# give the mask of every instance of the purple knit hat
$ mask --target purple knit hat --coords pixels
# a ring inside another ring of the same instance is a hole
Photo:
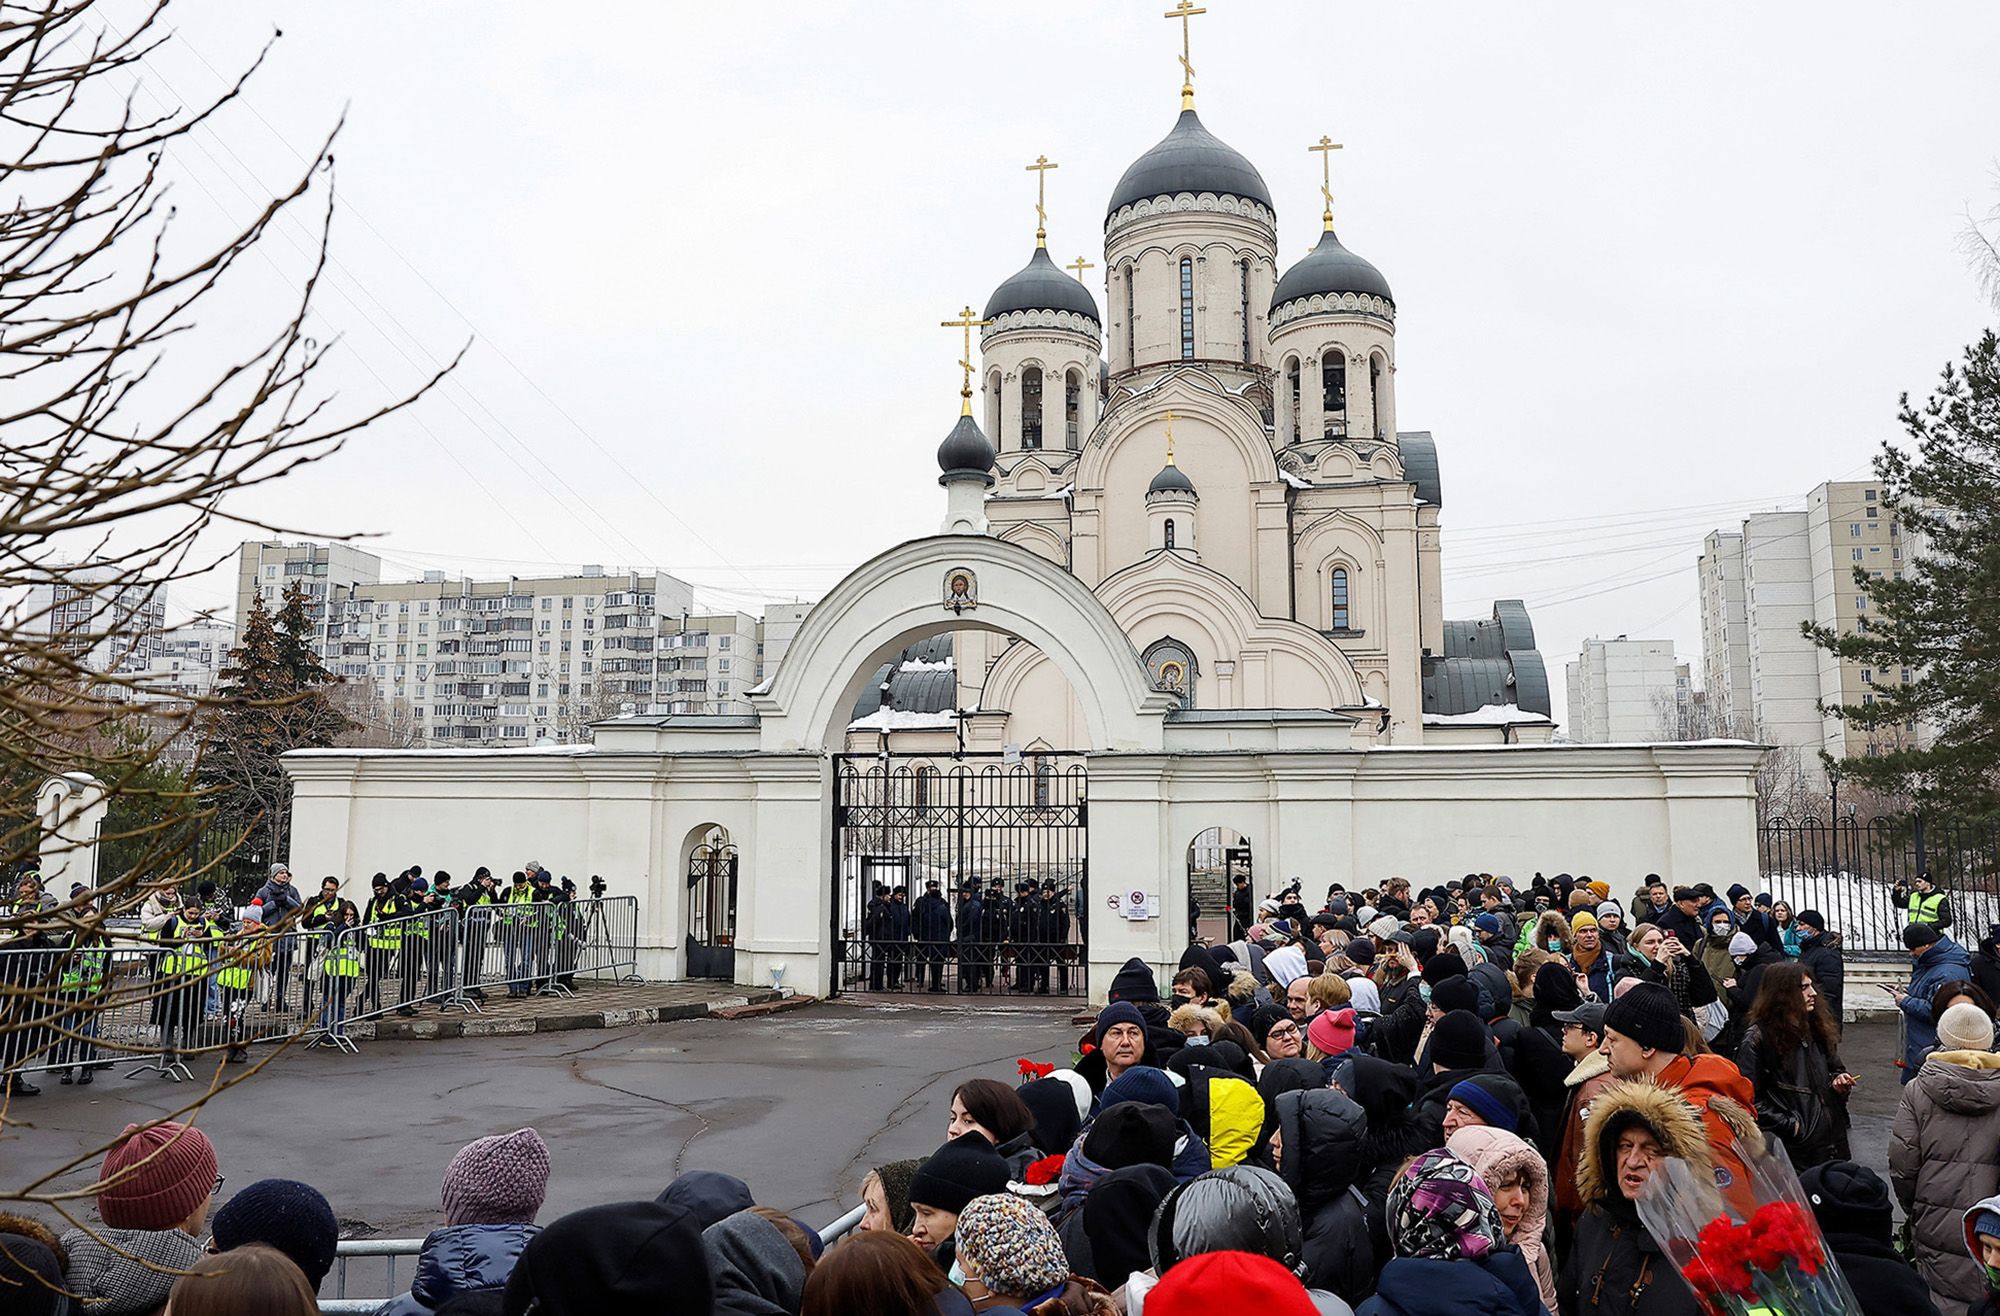
[[[1504,1230],[1488,1188],[1469,1164],[1446,1149],[1435,1149],[1416,1157],[1390,1186],[1385,1209],[1395,1255],[1443,1260],[1478,1260],[1505,1246]]]
[[[522,1128],[506,1134],[482,1138],[469,1143],[454,1156],[443,1176],[441,1196],[446,1225],[533,1223],[544,1202],[550,1169],[549,1149],[534,1128]]]

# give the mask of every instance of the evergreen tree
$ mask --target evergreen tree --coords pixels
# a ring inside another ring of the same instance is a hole
[[[209,725],[201,763],[201,781],[217,788],[214,802],[222,823],[254,837],[264,863],[285,854],[292,792],[280,756],[294,749],[327,747],[352,725],[331,701],[327,688],[335,681],[312,649],[307,595],[295,584],[288,586],[276,620],[257,597],[219,676],[219,705]]]
[[[1906,537],[1903,569],[1876,579],[1856,567],[1853,579],[1867,601],[1865,621],[1851,635],[1808,624],[1805,632],[1822,649],[1872,668],[1884,678],[1871,688],[1872,700],[1829,709],[1849,724],[1875,733],[1876,753],[1841,762],[1842,775],[1866,787],[1908,797],[1927,812],[1962,819],[2000,819],[2000,337],[1988,330],[1958,366],[1946,364],[1939,387],[1920,409],[1903,396],[1899,413],[1913,451],[1887,443],[1874,462],[1885,505]],[[1907,684],[1885,678],[1905,668],[1911,675]]]

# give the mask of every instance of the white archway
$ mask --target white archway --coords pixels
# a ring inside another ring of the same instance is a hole
[[[1015,636],[1047,655],[1066,675],[1082,706],[1093,751],[1157,752],[1162,748],[1164,715],[1176,705],[1173,697],[1151,690],[1137,651],[1109,611],[1077,578],[1029,549],[984,536],[939,536],[900,544],[850,572],[808,615],[774,676],[750,698],[759,716],[761,748],[768,753],[826,752],[837,747],[851,709],[871,675],[888,656],[918,640],[948,629],[984,629]],[[955,582],[968,588],[954,595]]]

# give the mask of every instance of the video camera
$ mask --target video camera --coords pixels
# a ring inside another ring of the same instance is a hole
[[[599,900],[604,898],[607,888],[607,882],[599,875],[593,874],[589,886],[592,899]]]

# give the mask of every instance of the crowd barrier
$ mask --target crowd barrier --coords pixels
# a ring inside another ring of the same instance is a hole
[[[354,1023],[391,1014],[414,1015],[421,1007],[480,1014],[490,991],[518,996],[573,994],[578,980],[621,981],[637,976],[637,897],[570,902],[484,905],[441,910],[363,925],[310,929],[243,924],[240,929],[166,944],[125,934],[102,933],[87,944],[42,948],[0,948],[0,1070],[72,1072],[79,1079],[121,1060],[140,1060],[126,1076],[156,1071],[182,1081],[192,1075],[179,1056],[225,1048],[241,1057],[254,1044],[303,1035],[310,1044],[355,1050],[347,1029]]]
[[[419,1238],[340,1240],[337,1245],[335,1268],[328,1278],[334,1289],[333,1296],[319,1299],[321,1316],[371,1316],[386,1301],[407,1289],[408,1285],[399,1281],[399,1264],[405,1257],[413,1262],[421,1251],[423,1240]],[[348,1296],[350,1259],[380,1258],[385,1272],[380,1284],[386,1291],[379,1296],[354,1298]],[[857,1205],[818,1232],[825,1245],[830,1246],[854,1230],[865,1214],[865,1207]]]

